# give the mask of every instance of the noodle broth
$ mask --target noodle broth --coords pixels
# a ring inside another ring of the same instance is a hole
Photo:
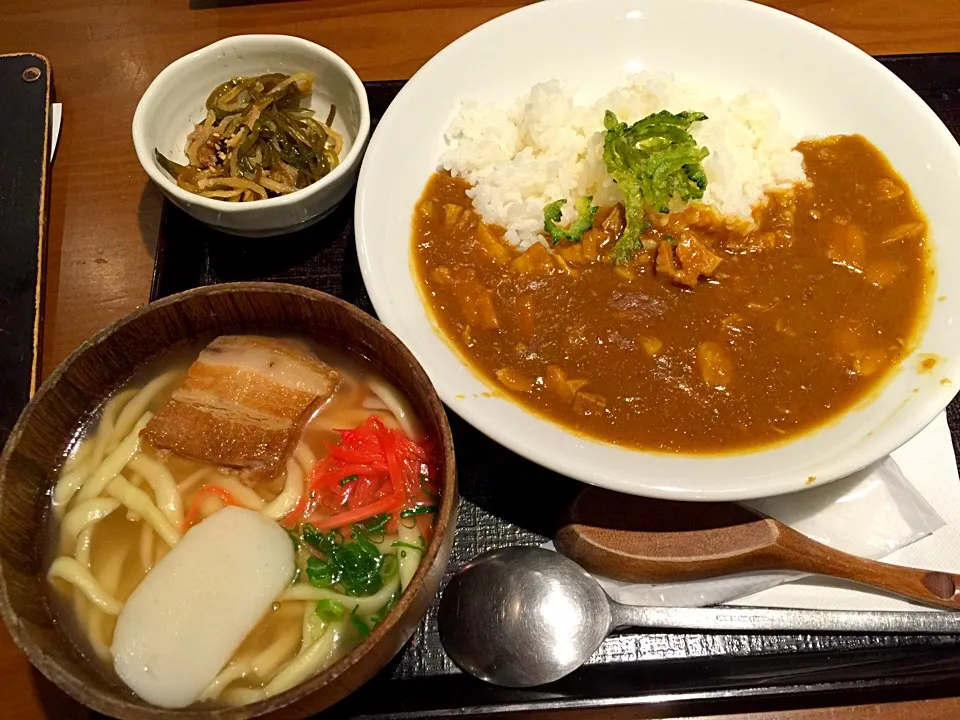
[[[330,448],[341,444],[341,431],[375,424],[431,454],[432,449],[408,403],[366,360],[312,343],[309,350],[341,375],[335,391],[312,411],[280,476],[250,485],[234,470],[155,448],[143,440],[126,462],[114,459],[120,469],[98,493],[93,486],[125,443],[136,442],[145,413],[157,413],[171,398],[204,345],[199,344],[152,365],[123,386],[84,427],[65,462],[52,496],[48,532],[51,597],[59,620],[84,651],[109,675],[116,678],[111,647],[118,611],[153,568],[168,554],[187,530],[231,503],[263,514],[285,527],[297,551],[294,580],[237,648],[232,657],[196,701],[207,705],[240,705],[264,699],[291,688],[335,662],[358,643],[388,611],[412,577],[431,536],[437,505],[436,464],[425,456],[416,470],[422,493],[382,522],[330,524],[351,514],[346,504],[341,508],[315,503],[312,515],[299,517],[296,512],[321,492],[314,478],[331,465]],[[365,594],[336,582],[316,582],[317,560],[333,561],[303,538],[315,522],[344,547],[356,541],[357,526],[379,554],[377,571]],[[347,493],[355,483],[345,478],[333,492]]]

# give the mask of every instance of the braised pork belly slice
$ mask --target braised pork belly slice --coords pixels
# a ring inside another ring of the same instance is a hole
[[[190,367],[182,385],[175,391],[171,399],[148,423],[140,435],[155,447],[187,457],[242,471],[242,478],[248,482],[269,481],[281,473],[287,457],[294,449],[303,425],[318,407],[333,394],[340,380],[339,373],[321,361],[300,342],[257,336],[221,336],[209,344]]]

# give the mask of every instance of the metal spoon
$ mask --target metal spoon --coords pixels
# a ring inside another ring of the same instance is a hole
[[[960,633],[960,613],[925,612],[828,611],[733,607],[687,608],[640,607],[622,605],[611,600],[591,575],[567,557],[541,548],[509,547],[485,553],[463,567],[447,585],[440,604],[438,621],[441,639],[448,654],[461,669],[489,683],[511,687],[526,687],[548,683],[562,678],[584,664],[613,630],[627,628],[771,631],[916,633]]]

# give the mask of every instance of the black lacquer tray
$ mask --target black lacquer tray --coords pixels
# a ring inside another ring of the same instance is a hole
[[[622,634],[607,640],[584,669],[556,684],[533,690],[509,690],[486,685],[460,673],[444,653],[436,631],[436,603],[408,646],[373,682],[322,717],[414,718],[493,715],[522,712],[607,717],[658,717],[722,712],[743,712],[955,695],[960,677],[960,636],[672,633]],[[166,203],[160,227],[151,299],[157,299],[195,286],[241,280],[285,281],[312,287],[338,296],[373,313],[355,257],[352,196],[322,223],[276,242],[248,241],[216,233]],[[579,487],[575,482],[545,470],[498,446],[451,413],[462,499],[450,573],[467,560],[488,549],[513,544],[537,545],[552,534],[557,516]],[[960,138],[960,54],[887,57],[880,60],[913,87]],[[403,82],[367,83],[374,123],[379,119]],[[956,403],[948,411],[955,449],[960,446],[960,404]]]

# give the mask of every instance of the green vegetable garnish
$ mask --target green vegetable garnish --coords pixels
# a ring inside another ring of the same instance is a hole
[[[381,513],[361,523],[357,523],[351,524],[351,534],[353,538],[365,538],[373,543],[378,543],[382,542],[384,537],[386,526],[390,519],[390,515],[386,513]]]
[[[406,548],[422,552],[423,548],[413,544],[400,541],[394,541],[391,545],[391,547]]]
[[[329,562],[325,562],[316,556],[312,556],[307,559],[306,570],[308,579],[313,586],[320,588],[326,588],[333,584],[334,569]]]
[[[293,544],[295,553],[300,551],[301,541],[299,535],[291,530],[286,530]]]
[[[391,565],[369,537],[367,528],[358,524],[351,526],[352,533],[350,541],[346,541],[340,532],[335,530],[325,534],[318,531],[308,523],[303,528],[303,540],[320,553],[322,557],[314,556],[309,557],[306,564],[307,579],[316,587],[322,588],[339,586],[345,594],[355,596],[367,596],[375,593],[382,587],[384,578]]]
[[[389,612],[396,603],[400,596],[400,592],[395,592],[387,603],[374,615],[370,619],[371,625],[376,626]]]
[[[544,231],[550,234],[554,245],[563,240],[570,242],[579,242],[582,238],[583,234],[592,227],[594,218],[599,208],[591,205],[592,201],[592,196],[582,196],[576,201],[574,206],[578,214],[578,218],[566,229],[561,228],[558,224],[562,216],[562,207],[567,201],[562,199],[547,204],[544,208]]]
[[[429,483],[429,477],[425,475],[420,475],[420,488],[422,492],[430,498],[436,500],[438,495],[425,487],[425,483]]]
[[[323,599],[318,601],[315,610],[316,615],[326,622],[332,622],[341,618],[346,614],[346,608],[342,603],[336,600],[328,599]]]
[[[354,474],[355,475],[350,475],[343,478],[339,481],[339,486],[344,486],[354,481],[358,480],[358,475]]]
[[[390,578],[399,571],[399,564],[397,558],[392,555],[385,555],[381,569],[381,575],[385,580]]]
[[[388,513],[381,513],[365,521],[362,526],[367,534],[383,533],[385,529],[390,517]]]
[[[353,614],[351,614],[350,620],[360,633],[362,637],[367,637],[371,631],[370,627],[359,617],[355,614],[356,608]]]
[[[604,161],[608,172],[616,182],[623,196],[626,213],[626,226],[614,249],[615,262],[630,262],[635,251],[641,247],[641,235],[649,225],[645,215],[648,210],[663,213],[668,212],[671,199],[683,201],[702,198],[708,183],[701,162],[709,153],[708,149],[697,145],[688,129],[695,122],[708,119],[703,113],[686,111],[676,114],[665,111],[653,114],[631,125],[619,122],[615,114],[608,110],[605,114]]]
[[[327,537],[333,535],[337,536],[337,541],[342,543],[343,539],[342,535],[338,530],[334,530],[329,533],[325,534],[319,531],[310,523],[307,523],[302,526],[301,532],[303,541],[315,548],[322,551]]]
[[[352,526],[352,538],[354,542],[364,555],[381,561],[381,555],[379,550],[367,535],[361,528],[361,526]]]
[[[401,510],[400,517],[404,519],[420,515],[429,514],[434,514],[438,511],[436,506],[417,506],[419,507],[409,508],[402,511]]]

